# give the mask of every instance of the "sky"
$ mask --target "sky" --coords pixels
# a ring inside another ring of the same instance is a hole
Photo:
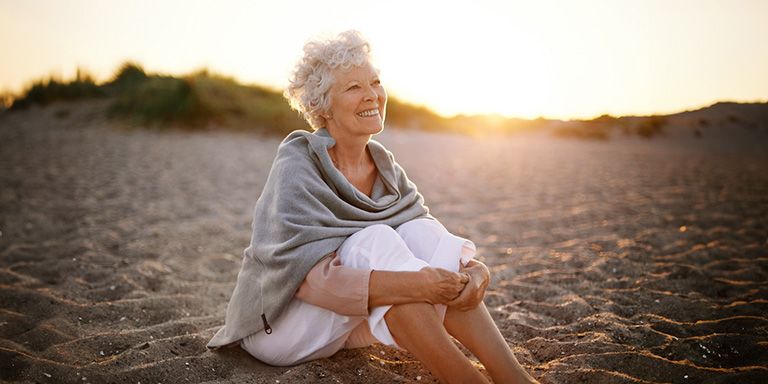
[[[0,0],[0,90],[17,93],[33,80],[54,74],[67,79],[73,77],[77,67],[85,68],[100,81],[108,80],[124,60],[137,61],[149,72],[182,75],[204,67],[247,83],[282,89],[307,40],[315,36],[357,28],[369,39],[383,83],[391,95],[412,103],[424,105],[445,116],[460,114],[490,114],[526,118],[591,118],[607,113],[615,116],[671,113],[706,106],[718,101],[768,102],[768,0],[648,0],[430,1],[408,0],[375,1],[320,0],[309,1],[81,0]]]

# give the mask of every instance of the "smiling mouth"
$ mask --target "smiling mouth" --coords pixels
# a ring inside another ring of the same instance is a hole
[[[368,117],[379,116],[379,112],[378,109],[369,109],[371,110],[366,110],[356,114],[359,116],[362,117]]]

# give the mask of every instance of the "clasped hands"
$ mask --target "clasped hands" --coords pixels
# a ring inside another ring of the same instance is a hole
[[[461,266],[459,272],[453,272],[439,268],[426,267],[421,270],[423,277],[424,288],[423,293],[426,301],[432,304],[445,304],[461,311],[466,311],[474,308],[482,302],[487,287],[490,281],[490,272],[484,264],[473,259],[465,267]]]

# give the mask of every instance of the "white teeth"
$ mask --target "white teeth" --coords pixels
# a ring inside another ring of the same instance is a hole
[[[364,111],[357,114],[359,116],[364,117],[368,117],[378,115],[379,113],[377,109],[372,109],[370,110]]]

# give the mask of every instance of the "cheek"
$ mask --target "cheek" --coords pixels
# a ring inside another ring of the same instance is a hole
[[[348,94],[343,98],[343,108],[352,111],[356,110],[362,99],[359,95],[353,92]]]
[[[332,111],[336,114],[342,114],[349,109],[349,102],[348,98],[342,95],[338,95],[334,99],[331,106]]]

